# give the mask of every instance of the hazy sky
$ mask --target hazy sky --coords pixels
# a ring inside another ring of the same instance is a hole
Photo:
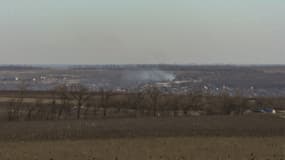
[[[83,64],[126,63],[130,64],[137,63],[161,63],[234,64],[285,64],[285,0],[279,0],[0,0],[0,64],[7,64]]]

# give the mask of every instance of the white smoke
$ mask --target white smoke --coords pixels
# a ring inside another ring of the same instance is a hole
[[[164,81],[173,81],[175,79],[175,75],[171,73],[159,70],[140,70],[136,71],[129,71],[125,74],[125,78],[124,79],[131,81]]]

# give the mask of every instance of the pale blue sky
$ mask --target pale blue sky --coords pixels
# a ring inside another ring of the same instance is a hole
[[[94,64],[117,63],[121,64],[128,63],[174,63],[223,64],[285,64],[285,1],[281,0],[177,0],[108,0],[101,1],[94,0],[0,0],[0,64]]]

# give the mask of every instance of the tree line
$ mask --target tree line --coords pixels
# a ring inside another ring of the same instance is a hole
[[[19,90],[6,106],[7,110],[7,118],[9,121],[30,120],[44,120],[81,119],[103,118],[112,117],[164,117],[187,116],[210,115],[222,115],[235,114],[242,115],[246,110],[263,105],[271,105],[270,101],[259,101],[255,99],[251,99],[237,95],[235,96],[231,96],[226,93],[222,93],[218,95],[213,95],[199,91],[185,93],[181,94],[163,93],[157,88],[153,86],[148,87],[140,91],[132,92],[116,92],[109,90],[101,89],[97,91],[91,91],[83,85],[79,84],[74,84],[69,86],[61,85],[56,87],[49,92],[49,98],[44,98],[38,97],[31,101],[26,101],[25,98],[27,93],[29,92],[25,87],[19,88]]]

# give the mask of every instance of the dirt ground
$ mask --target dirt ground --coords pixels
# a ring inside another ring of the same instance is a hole
[[[285,124],[283,119],[273,116],[197,116],[199,117],[181,118],[149,118],[105,119],[74,121],[48,121],[0,122],[0,160],[285,160]]]
[[[285,137],[272,137],[268,138],[254,137],[227,137],[229,138],[221,137],[174,137],[172,138],[127,138],[113,139],[81,140],[70,141],[66,140],[56,141],[15,142],[0,142],[0,159],[3,160],[209,160],[285,160]]]
[[[243,136],[248,137],[273,137],[277,136],[281,137],[285,137],[285,119],[280,118],[273,116],[196,116],[198,117],[178,118],[129,118],[86,120],[77,121],[73,120],[65,121],[36,121],[0,122],[0,141],[25,141],[48,140],[59,140],[74,139],[72,140],[111,138],[150,137],[183,137],[202,136],[239,137]]]

